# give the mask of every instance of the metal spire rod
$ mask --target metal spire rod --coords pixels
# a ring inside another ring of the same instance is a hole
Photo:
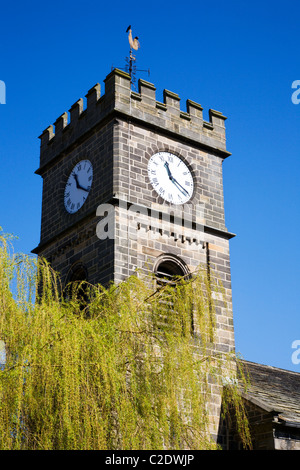
[[[137,50],[140,48],[140,44],[138,40],[138,36],[136,36],[133,40],[132,35],[132,31],[131,26],[130,24],[126,30],[126,33],[128,33],[128,39],[130,47],[129,58],[129,74],[131,78],[132,83],[133,82],[135,81],[135,77],[136,67],[134,64],[136,60],[136,58],[133,54],[132,49]],[[128,62],[128,58],[126,58],[127,60]]]
[[[132,38],[132,33],[131,26],[130,24],[126,30],[126,33],[128,33],[128,39],[130,47],[129,56],[130,57],[126,57],[127,66],[125,66],[125,71],[129,73],[131,80],[132,85],[136,80],[136,79],[135,75],[137,71],[148,72],[148,77],[150,74],[150,69],[147,70],[137,69],[135,64],[136,60],[136,58],[134,54],[133,55],[133,50],[137,50],[141,47],[140,46],[138,35],[134,38]],[[113,66],[112,69],[114,68]]]
[[[133,63],[136,59],[132,52],[132,48],[130,48],[129,65],[129,74],[132,79],[133,71]]]

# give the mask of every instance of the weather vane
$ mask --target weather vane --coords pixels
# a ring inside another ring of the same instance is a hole
[[[134,50],[138,50],[140,48],[140,44],[138,40],[138,36],[136,36],[133,40],[132,35],[131,25],[129,25],[126,31],[127,34],[128,32],[128,39],[130,47],[130,50],[129,57],[126,57],[127,66],[126,68],[131,78],[131,83],[135,82],[136,65],[135,64],[136,58],[132,51],[134,48]]]
[[[150,74],[150,70],[145,70],[137,69],[135,64],[136,62],[136,58],[134,54],[133,55],[133,50],[137,51],[140,47],[139,39],[138,36],[134,37],[133,39],[132,35],[132,31],[131,26],[130,24],[126,30],[126,33],[128,33],[128,39],[130,47],[129,55],[130,56],[125,58],[127,64],[125,67],[125,71],[130,75],[131,79],[131,83],[134,84],[136,80],[135,74],[138,71],[148,72],[148,77]]]

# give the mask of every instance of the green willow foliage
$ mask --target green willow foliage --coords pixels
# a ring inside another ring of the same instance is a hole
[[[6,363],[0,372],[0,449],[198,449],[217,449],[208,432],[209,420],[207,407],[210,397],[210,379],[222,382],[222,374],[235,376],[232,357],[219,359],[211,351],[214,328],[214,311],[207,279],[201,272],[190,281],[177,283],[176,287],[163,287],[155,290],[152,283],[134,276],[117,286],[112,284],[109,288],[87,285],[89,301],[86,305],[78,295],[79,286],[73,285],[67,296],[62,297],[58,277],[45,262],[10,254],[9,240],[2,235],[0,243],[0,339],[6,345]],[[245,442],[249,442],[248,430],[242,403],[235,387],[231,386],[228,401],[238,412],[241,434]]]

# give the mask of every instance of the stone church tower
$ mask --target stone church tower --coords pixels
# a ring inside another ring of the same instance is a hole
[[[217,111],[209,110],[209,121],[203,120],[203,110],[200,104],[187,99],[185,111],[180,110],[180,97],[175,93],[164,89],[162,102],[157,101],[155,85],[140,79],[138,92],[132,91],[130,75],[116,68],[104,79],[105,89],[101,96],[99,83],[87,93],[85,110],[81,99],[57,119],[53,126],[49,126],[41,135],[40,168],[35,172],[43,177],[41,236],[39,245],[33,252],[48,259],[54,269],[60,273],[64,285],[69,281],[87,279],[91,284],[119,282],[139,270],[150,269],[159,276],[191,275],[200,264],[214,270],[222,281],[229,304],[226,310],[221,308],[217,311],[217,349],[225,352],[234,350],[234,337],[231,301],[231,289],[229,241],[233,236],[225,227],[224,212],[222,163],[230,154],[226,149],[225,116]],[[221,410],[218,403],[213,413],[217,419]]]

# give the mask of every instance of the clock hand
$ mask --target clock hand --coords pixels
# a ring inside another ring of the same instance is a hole
[[[189,194],[177,181],[172,175],[170,171],[168,162],[165,162],[164,165],[165,169],[166,168],[169,178],[173,183],[175,185],[176,185],[179,190],[184,194],[188,196]]]
[[[89,190],[85,188],[80,185],[78,179],[78,175],[76,173],[72,176],[74,176],[76,182],[76,186],[77,188],[82,190],[86,192],[89,192]]]
[[[189,194],[177,181],[177,180],[172,177],[172,181],[178,188],[182,193],[188,196]]]
[[[76,187],[80,189],[80,187],[77,174],[75,173],[73,173],[74,178],[76,183]]]
[[[172,180],[172,175],[170,171],[168,162],[166,162],[165,161],[164,166],[166,169],[170,180]]]

